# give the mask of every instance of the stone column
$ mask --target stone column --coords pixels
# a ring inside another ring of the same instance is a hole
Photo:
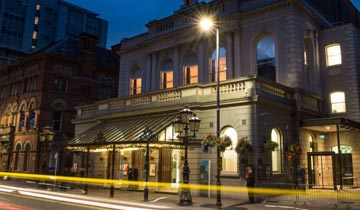
[[[234,33],[234,50],[233,61],[234,59],[233,66],[233,75],[235,78],[243,75],[243,73],[241,70],[241,39],[240,30],[236,30],[232,33]],[[249,57],[251,57],[250,55]]]
[[[226,34],[226,67],[227,69],[226,74],[227,79],[235,78],[234,77],[234,52],[233,34],[234,33],[230,32]]]

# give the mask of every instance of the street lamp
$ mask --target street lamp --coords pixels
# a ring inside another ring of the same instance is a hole
[[[40,167],[41,151],[41,146],[42,142],[53,142],[53,141],[55,134],[52,130],[50,126],[46,126],[41,129],[42,130],[38,129],[37,134],[38,139],[37,148],[38,153],[37,154],[37,172],[40,173]],[[44,172],[42,171],[41,171],[42,174]]]
[[[144,131],[142,133],[139,138],[139,141],[143,141],[142,142],[146,141],[146,147],[145,164],[145,180],[144,197],[144,201],[148,201],[148,188],[147,183],[149,179],[149,167],[150,163],[149,158],[149,144],[153,137],[153,131],[151,131],[147,126]]]
[[[179,133],[179,138],[183,138],[184,139],[185,151],[184,163],[182,175],[183,177],[183,183],[184,185],[181,190],[179,205],[183,206],[187,206],[192,205],[192,199],[189,188],[187,185],[189,183],[189,179],[190,171],[188,164],[188,144],[189,138],[188,133],[189,129],[193,134],[194,139],[195,137],[195,132],[199,131],[200,122],[201,120],[192,112],[188,106],[185,107],[185,108],[179,111],[179,115],[176,118],[173,123],[174,129],[176,133]],[[183,133],[185,135],[180,135]]]
[[[205,17],[200,20],[199,24],[202,30],[207,31],[212,30],[210,29],[215,29],[216,33],[216,54],[215,67],[217,75],[216,76],[216,126],[216,130],[217,138],[221,137],[220,136],[220,93],[219,88],[220,74],[220,70],[219,49],[219,29],[211,18],[207,17]],[[221,157],[219,147],[217,147],[217,184],[216,182],[217,188],[217,197],[216,204],[218,207],[222,206],[221,199],[221,186],[220,173],[222,169],[221,168]]]

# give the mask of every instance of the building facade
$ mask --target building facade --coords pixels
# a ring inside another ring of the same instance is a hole
[[[255,0],[251,1],[217,0],[207,3],[187,1],[171,16],[149,22],[146,33],[124,40],[113,48],[120,57],[119,94],[117,99],[99,101],[91,105],[78,107],[75,125],[75,138],[68,142],[68,149],[88,151],[75,157],[73,164],[78,169],[87,171],[86,176],[102,178],[126,179],[126,167],[137,168],[140,172],[144,171],[144,143],[138,139],[146,127],[153,131],[150,160],[154,170],[150,180],[161,182],[171,182],[174,190],[178,190],[184,158],[184,141],[173,131],[172,122],[180,110],[187,104],[201,119],[200,131],[189,142],[190,183],[216,184],[217,170],[221,170],[221,181],[222,185],[243,186],[247,167],[252,167],[255,172],[257,186],[266,186],[273,182],[291,187],[296,183],[297,166],[306,169],[306,183],[310,187],[333,188],[337,186],[350,185],[360,176],[359,143],[360,136],[359,57],[359,13],[349,1],[328,1],[302,0],[271,1]],[[220,136],[229,136],[233,143],[218,157],[215,147],[206,152],[202,152],[202,144],[207,134],[215,134],[220,126]],[[216,20],[216,28],[206,34],[198,27],[201,16],[212,16]],[[251,150],[237,153],[242,141],[250,143]],[[216,57],[216,29],[219,33],[219,53]],[[239,196],[224,191],[223,196],[232,197]],[[278,146],[270,149],[265,145],[269,142]],[[217,101],[220,105],[220,115],[217,119]],[[144,179],[144,173],[139,173],[139,180]],[[89,163],[82,161],[87,155]],[[113,167],[116,173],[109,173]],[[220,100],[216,99],[219,92]]]
[[[81,33],[87,33],[99,38],[99,46],[106,48],[107,36],[107,21],[100,19],[97,14],[62,0],[42,0],[38,1],[30,0],[19,1],[5,0],[0,3],[0,25],[1,29],[0,36],[0,44],[1,54],[0,67],[3,67],[23,57],[27,54],[35,52],[67,37],[70,37],[78,39]]]
[[[105,99],[116,96],[117,92],[118,68],[118,60],[111,51],[97,46],[97,40],[94,36],[83,34],[80,39],[67,38],[50,47],[23,60],[15,63],[5,68],[0,71],[0,87],[1,91],[0,104],[0,134],[1,138],[0,145],[0,171],[35,173],[66,173],[66,155],[63,151],[66,141],[74,137],[74,125],[70,122],[77,116],[74,107],[81,105],[92,103],[97,100]]]

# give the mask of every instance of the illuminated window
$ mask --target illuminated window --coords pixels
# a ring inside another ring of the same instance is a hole
[[[272,172],[275,173],[281,173],[282,170],[281,165],[281,152],[282,150],[281,137],[280,133],[278,129],[274,128],[271,132],[271,141],[275,142],[280,146],[276,147],[275,151],[272,151]]]
[[[222,173],[225,174],[238,174],[238,155],[234,149],[231,149],[236,147],[238,138],[237,133],[235,129],[231,127],[227,127],[221,132],[221,136],[222,136],[226,135],[230,137],[232,141],[232,146],[226,148],[226,149],[223,154],[222,163]]]
[[[36,10],[39,11],[41,7],[40,4],[36,4]]]
[[[275,50],[275,42],[272,36],[270,35],[266,35],[259,40],[256,47],[257,47],[257,74],[266,78],[273,81],[276,81],[276,68],[275,57],[276,59]]]
[[[39,23],[39,17],[37,16],[35,16],[34,23],[36,25],[40,24]]]
[[[198,63],[197,58],[194,54],[193,56],[189,58],[184,66],[183,73],[183,85],[190,84],[198,83]]]
[[[220,81],[222,81],[226,80],[226,69],[227,71],[226,64],[226,53],[225,48],[220,48],[219,51],[219,68],[220,76],[219,74]],[[211,68],[209,72],[209,81],[214,82],[218,81],[217,80],[217,71],[216,66],[217,68],[216,59],[216,50],[215,50],[212,55],[211,60]]]
[[[346,112],[346,109],[345,96],[344,92],[335,92],[330,94],[331,104],[331,112],[334,113],[342,113]]]
[[[325,48],[326,50],[326,66],[328,67],[336,65],[340,65],[342,62],[341,51],[340,44],[333,44],[331,45],[330,45]]]
[[[160,89],[172,88],[173,86],[173,72],[171,71],[162,71],[164,72],[160,72]]]
[[[141,69],[137,67],[132,71],[132,72],[130,76],[129,93],[131,95],[141,94],[142,86]]]
[[[33,39],[37,39],[37,31],[33,31],[32,39],[33,37]]]
[[[167,61],[169,62],[166,62],[161,72],[160,73],[160,89],[172,88],[173,86],[173,63],[171,61]]]

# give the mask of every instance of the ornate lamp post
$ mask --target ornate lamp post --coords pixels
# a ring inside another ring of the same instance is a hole
[[[216,76],[216,126],[216,130],[217,138],[221,137],[220,136],[220,93],[219,89],[220,73],[220,69],[219,48],[219,29],[211,18],[205,17],[200,20],[199,24],[202,30],[207,31],[212,30],[210,29],[215,29],[216,35],[216,54],[215,67],[217,75]],[[221,199],[221,184],[220,175],[222,168],[222,161],[221,154],[218,146],[217,148],[217,184],[216,182],[217,188],[217,197],[216,204],[218,207],[222,206]]]
[[[185,108],[179,111],[179,116],[174,120],[173,125],[176,133],[179,133],[179,138],[182,138],[184,141],[185,149],[185,153],[183,170],[182,174],[183,178],[183,184],[186,185],[189,183],[189,179],[190,171],[188,164],[188,144],[189,138],[188,133],[189,129],[193,134],[194,139],[195,137],[195,131],[196,133],[199,129],[200,123],[201,120],[186,106]],[[181,190],[179,205],[183,206],[187,206],[192,205],[192,199],[189,188],[188,186],[184,186]]]
[[[150,157],[149,152],[150,154],[149,149],[150,151],[149,144],[150,142],[153,138],[153,131],[151,131],[147,126],[144,131],[142,133],[139,138],[139,141],[146,142],[146,146],[145,163],[145,180],[144,197],[144,201],[148,201],[148,188],[147,183],[149,179],[149,166],[150,164],[149,155]]]
[[[55,134],[52,130],[50,126],[46,126],[41,129],[41,131],[39,128],[38,132],[37,137],[38,135],[37,152],[37,170],[38,174],[40,173],[40,169],[41,151],[41,146],[42,142],[46,142],[46,143],[50,142],[54,142],[53,141]],[[43,173],[42,170],[41,173]],[[55,167],[57,167],[56,165]]]

